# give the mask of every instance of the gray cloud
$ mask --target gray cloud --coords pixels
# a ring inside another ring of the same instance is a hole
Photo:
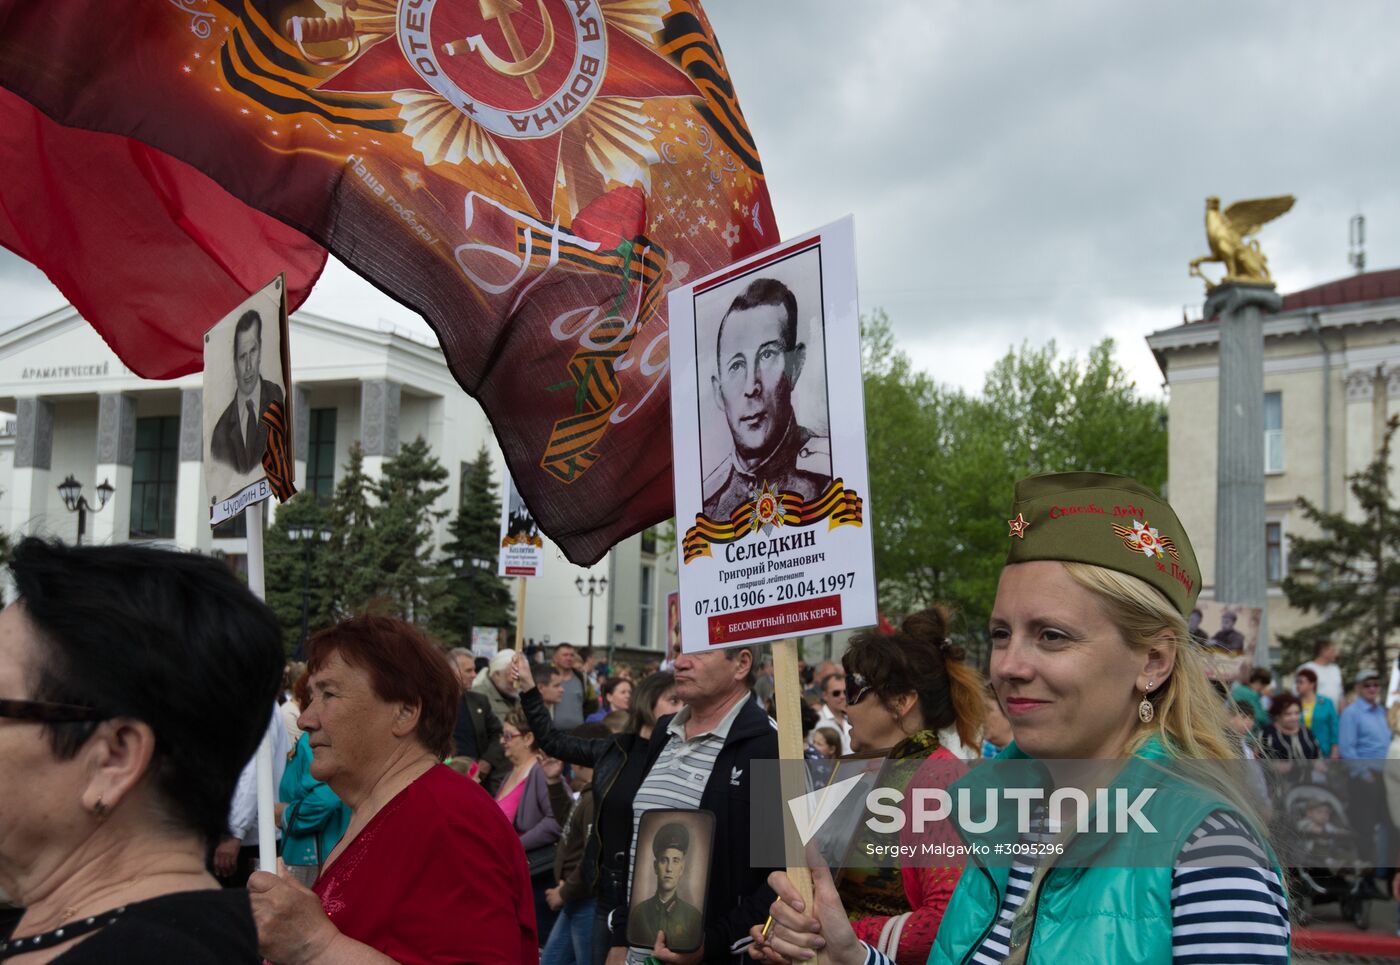
[[[1186,262],[1205,251],[1203,201],[1293,192],[1299,205],[1261,235],[1281,290],[1293,290],[1346,274],[1346,221],[1359,209],[1367,215],[1370,267],[1400,265],[1400,192],[1392,173],[1400,142],[1391,102],[1400,80],[1392,39],[1400,33],[1400,7],[1382,1],[1335,4],[1216,3],[1126,4],[1109,0],[891,0],[863,5],[834,0],[705,0],[765,165],[779,226],[789,237],[853,212],[856,218],[862,306],[887,309],[903,346],[938,379],[976,389],[990,363],[1015,344],[1054,339],[1077,352],[1111,334],[1143,391],[1156,394],[1160,377],[1141,336],[1200,311],[1202,285],[1186,276]],[[416,317],[343,269],[330,268],[307,306],[337,317],[414,323]],[[9,257],[0,258],[0,284],[53,308],[58,298],[36,272],[16,272]],[[15,298],[8,298],[0,323],[18,321]]]

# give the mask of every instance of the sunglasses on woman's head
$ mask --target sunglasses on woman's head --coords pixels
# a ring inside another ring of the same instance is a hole
[[[871,690],[871,686],[861,674],[851,672],[847,677],[847,706],[856,705]]]
[[[91,707],[38,701],[0,699],[0,718],[4,718],[49,723],[86,722],[96,722],[109,719],[110,715]]]

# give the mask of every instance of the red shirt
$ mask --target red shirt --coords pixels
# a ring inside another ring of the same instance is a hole
[[[319,877],[313,888],[330,918],[342,933],[406,965],[463,965],[467,963],[535,964],[539,957],[531,882],[518,836],[495,802],[477,783],[438,764],[390,801]]]

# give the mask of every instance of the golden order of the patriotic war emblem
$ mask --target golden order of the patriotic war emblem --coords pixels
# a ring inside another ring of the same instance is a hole
[[[535,0],[539,9],[526,13],[520,0],[481,0],[469,3],[450,3],[445,0],[400,3],[397,19],[398,42],[408,62],[425,83],[473,121],[495,135],[513,139],[546,137],[561,130],[593,100],[602,85],[608,54],[603,15],[596,0],[576,0],[547,7],[544,0]],[[486,34],[486,27],[494,22],[509,51],[500,53]],[[569,32],[565,37],[556,32],[555,17],[567,17]]]

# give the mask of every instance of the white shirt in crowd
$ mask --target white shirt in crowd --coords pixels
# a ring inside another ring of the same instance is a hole
[[[1344,693],[1344,687],[1341,669],[1335,662],[1324,665],[1313,661],[1309,661],[1299,666],[1298,670],[1306,668],[1312,670],[1317,676],[1317,693],[1332,700],[1339,712],[1342,708],[1342,700]],[[1293,681],[1288,681],[1289,689]]]
[[[850,726],[843,716],[839,721],[824,702],[819,706],[817,727],[831,727],[837,730],[841,734],[842,748],[842,755],[850,754],[852,750],[850,739]]]
[[[255,846],[259,843],[256,768],[256,751],[241,771],[233,796],[228,819],[229,834],[242,840],[245,846]],[[289,757],[289,746],[287,734],[279,706],[273,705],[267,733],[271,736],[273,749],[272,758],[272,782],[274,801]]]

